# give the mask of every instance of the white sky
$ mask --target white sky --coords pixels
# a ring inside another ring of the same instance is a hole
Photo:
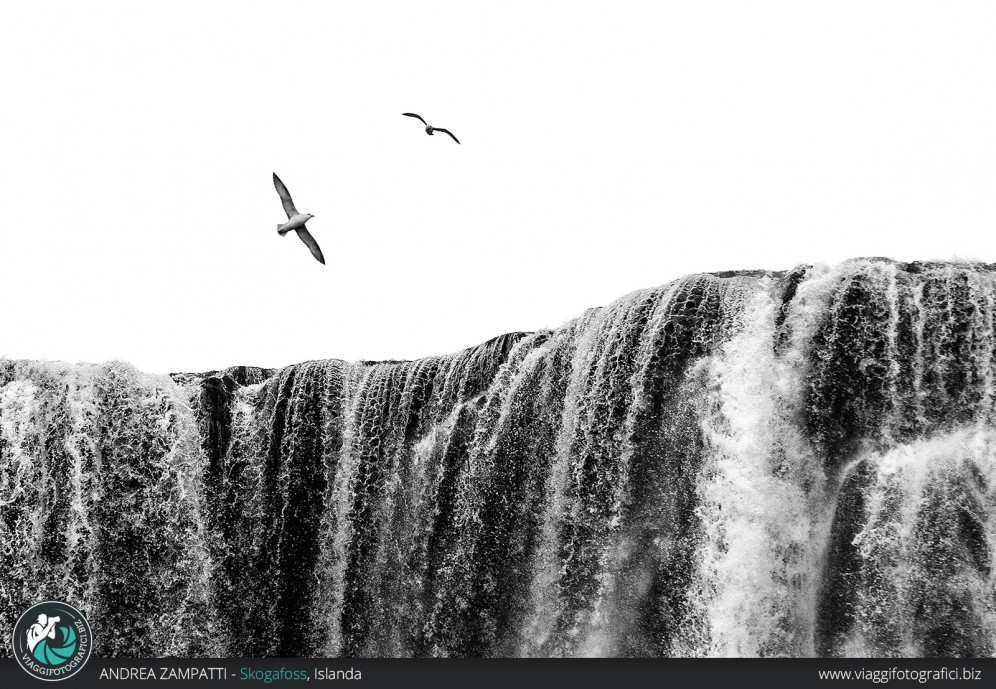
[[[439,2],[87,2],[4,3],[0,15],[0,356],[101,362],[123,358],[150,372],[199,371],[237,364],[280,366],[312,358],[409,358],[455,351],[508,331],[553,326],[624,294],[693,272],[746,268],[786,269],[800,263],[884,255],[906,260],[958,257],[996,260],[996,2]],[[283,178],[328,259],[322,267],[293,234],[281,239],[274,229],[285,217],[271,182],[272,170]],[[414,111],[461,138],[429,137],[403,111]]]

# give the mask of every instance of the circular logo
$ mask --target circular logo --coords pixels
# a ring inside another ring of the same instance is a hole
[[[91,628],[81,612],[69,604],[59,601],[47,601],[32,606],[23,613],[14,626],[12,645],[14,658],[23,669],[33,676],[46,681],[63,680],[77,673],[87,663],[92,647]]]

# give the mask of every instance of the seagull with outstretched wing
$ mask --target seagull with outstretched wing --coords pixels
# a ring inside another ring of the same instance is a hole
[[[288,222],[276,225],[278,233],[282,236],[293,230],[297,232],[298,236],[309,249],[316,260],[325,265],[325,261],[321,249],[304,224],[315,216],[311,214],[299,213],[296,209],[287,188],[277,175],[273,172],[273,182],[288,218]]]
[[[456,143],[460,144],[460,143],[456,136],[452,134],[449,130],[428,125],[422,117],[414,113],[401,113],[405,116],[416,118],[420,120],[425,126],[426,133],[431,136],[437,131],[442,132],[450,136]]]

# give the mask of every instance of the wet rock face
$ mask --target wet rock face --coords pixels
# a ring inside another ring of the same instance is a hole
[[[779,273],[756,271],[699,275],[632,294],[548,332],[507,334],[460,353],[408,362],[313,361],[277,370],[243,367],[155,378],[121,365],[87,366],[0,361],[0,620],[11,624],[23,608],[45,597],[65,598],[85,610],[93,626],[99,655],[400,656],[989,655],[996,628],[992,556],[996,453],[996,271],[993,266],[870,259]]]

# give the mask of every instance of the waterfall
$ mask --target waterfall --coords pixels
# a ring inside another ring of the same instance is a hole
[[[274,371],[242,366],[205,374],[146,375],[123,363],[96,365],[0,360],[0,621],[9,626],[32,602],[65,599],[89,616],[98,656],[961,656],[993,655],[996,644],[996,388],[996,265],[944,262],[902,264],[885,259],[858,259],[831,266],[695,275],[626,296],[548,331],[508,334],[453,355],[385,362],[310,361]]]

